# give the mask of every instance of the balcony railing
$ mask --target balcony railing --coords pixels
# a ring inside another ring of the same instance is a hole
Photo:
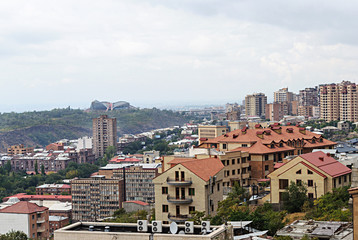
[[[180,204],[188,204],[193,202],[193,199],[190,197],[185,196],[183,197],[170,197],[170,195],[167,196],[167,200],[169,203]]]
[[[45,218],[43,217],[44,218],[39,218],[37,219],[37,223],[40,224],[45,222]]]
[[[178,223],[183,223],[189,219],[190,217],[190,215],[183,215],[179,214],[175,215],[171,215],[169,212],[168,216],[168,220]]]
[[[37,228],[37,232],[45,232],[46,229],[45,226],[41,226],[43,227]]]
[[[179,186],[189,186],[193,183],[192,182],[191,178],[187,179],[175,179],[167,178],[167,183],[168,185]]]

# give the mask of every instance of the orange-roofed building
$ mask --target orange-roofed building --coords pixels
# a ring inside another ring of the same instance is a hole
[[[183,161],[176,159],[169,164],[172,166],[160,175],[153,179],[153,182],[155,186],[155,196],[156,202],[155,207],[156,215],[156,219],[164,221],[166,223],[174,221],[175,222],[182,223],[190,218],[192,211],[204,211],[208,215],[215,215],[218,207],[218,202],[223,200],[223,189],[222,184],[224,176],[224,166],[219,158],[215,158],[193,159],[183,159]]]
[[[261,124],[257,124],[254,129],[245,128],[232,131],[221,136],[201,142],[198,148],[211,148],[226,152],[235,151],[239,151],[248,152],[251,170],[251,180],[254,181],[259,179],[266,178],[268,174],[274,170],[274,164],[283,160],[286,156],[295,155],[312,152],[313,149],[332,149],[336,143],[328,140],[319,135],[306,130],[307,129],[295,126],[281,126],[278,124],[274,124],[267,128],[262,128]]]
[[[8,207],[4,208],[0,210],[0,234],[4,234],[12,230],[18,231],[23,231],[29,238],[34,239],[48,239],[49,235],[49,210],[47,207],[39,206],[36,204],[25,201],[21,201]]]
[[[270,181],[271,187],[270,195],[271,203],[276,204],[282,202],[282,195],[286,190],[291,182],[298,184],[305,184],[307,187],[308,198],[312,199],[316,199],[330,191],[334,188],[351,185],[351,174],[352,170],[347,167],[333,158],[322,152],[318,151],[319,152],[314,152],[300,155],[280,166],[273,172],[267,176],[272,180]]]

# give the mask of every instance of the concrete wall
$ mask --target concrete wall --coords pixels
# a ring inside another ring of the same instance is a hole
[[[0,234],[4,234],[12,230],[18,231],[16,230],[23,231],[23,232],[29,236],[27,237],[33,237],[29,235],[30,231],[29,226],[29,218],[27,214],[4,213],[0,213]]]

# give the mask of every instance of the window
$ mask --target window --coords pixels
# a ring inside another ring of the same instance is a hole
[[[223,149],[227,149],[227,144],[223,144]]]
[[[242,163],[246,163],[246,158],[242,158]]]
[[[189,188],[188,191],[188,195],[191,196],[195,196],[195,188]]]
[[[236,169],[232,170],[232,175],[235,175],[235,170]]]
[[[34,219],[35,215],[32,215],[32,219]]]
[[[230,176],[230,171],[228,169],[227,174],[227,176]]]
[[[162,205],[162,212],[168,212],[168,205]]]
[[[269,160],[269,155],[264,155],[264,157],[265,161]]]
[[[297,171],[296,174],[301,174],[302,173],[301,169]]]
[[[222,160],[222,164],[225,166],[226,161],[224,160]]]
[[[308,185],[309,187],[313,187],[313,180],[308,180]]]
[[[240,169],[237,169],[237,174],[240,174]]]
[[[344,182],[347,182],[347,175],[344,175]]]
[[[181,171],[181,181],[185,181],[185,172],[183,171]]]
[[[275,148],[275,146],[276,145],[272,144],[271,143],[270,148]]]
[[[338,183],[341,184],[342,182],[342,180],[340,176],[338,179]]]
[[[286,189],[288,186],[288,179],[279,179],[279,189]]]
[[[247,147],[249,145],[245,144],[242,144],[242,147]]]
[[[265,165],[265,171],[268,171],[269,169],[269,165]]]
[[[302,180],[298,179],[296,181],[296,185],[299,186],[303,185],[302,184]]]
[[[307,174],[313,174],[313,172],[309,170],[307,170]]]
[[[190,214],[195,211],[195,206],[189,206],[189,212]]]
[[[308,197],[309,199],[313,199],[314,196],[313,193],[308,193]]]
[[[283,147],[283,143],[279,143],[279,147]]]
[[[230,165],[230,161],[228,159],[227,161],[227,165]]]
[[[162,187],[162,194],[168,194],[168,187]]]
[[[237,162],[237,164],[240,164],[240,159],[238,157]]]
[[[220,184],[217,184],[217,191],[220,191]]]
[[[235,163],[235,159],[232,159],[232,165],[236,164]]]
[[[336,179],[334,179],[334,188],[336,188]]]

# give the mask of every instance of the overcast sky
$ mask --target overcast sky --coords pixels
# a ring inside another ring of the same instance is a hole
[[[274,90],[285,87],[295,92],[306,87],[345,80],[356,82],[358,74],[358,1],[266,0],[259,1],[251,0],[136,0],[120,1],[64,0],[58,1],[40,0],[0,1],[0,72],[1,93],[0,112],[37,110],[67,107],[88,108],[92,100],[116,101],[125,100],[136,106],[146,107],[175,105],[224,104],[228,102],[241,102],[248,93],[263,92],[272,100]]]

